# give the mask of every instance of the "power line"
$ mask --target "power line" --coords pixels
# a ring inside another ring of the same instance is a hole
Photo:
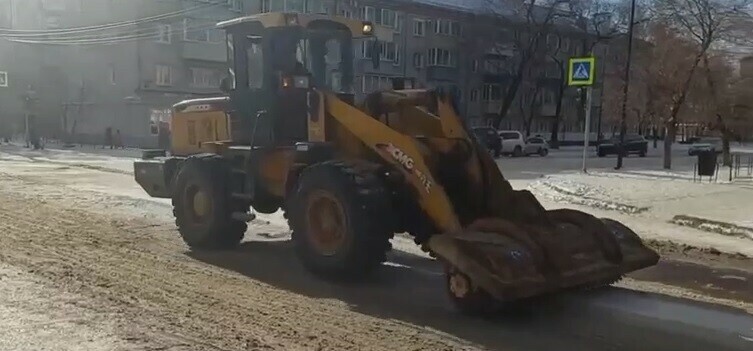
[[[88,39],[73,39],[39,40],[17,39],[5,39],[13,42],[26,44],[49,45],[94,45],[103,44],[107,45],[137,41],[156,38],[157,32],[150,32],[152,33],[139,34],[111,37],[107,37]],[[215,28],[215,25],[201,25],[197,26],[184,28],[184,32],[195,32]]]
[[[154,16],[147,17],[129,21],[111,23],[100,25],[63,29],[47,30],[22,30],[4,29],[0,30],[0,36],[8,36],[16,38],[25,38],[44,37],[52,35],[57,35],[83,33],[125,27],[162,20],[168,18],[178,17],[191,12],[223,4],[220,1],[206,4],[197,6],[190,8]]]
[[[126,30],[114,31],[107,33],[102,33],[71,36],[49,37],[36,37],[14,36],[8,36],[0,35],[0,39],[5,38],[12,41],[16,41],[23,40],[37,42],[48,42],[88,40],[94,40],[111,38],[115,38],[115,39],[126,36],[139,35],[156,35],[160,32],[156,28],[151,26],[147,28],[137,28]],[[190,27],[186,27],[186,23],[184,19],[179,21],[167,22],[163,22],[160,24],[169,25],[172,33],[176,31],[175,27],[180,28],[176,30],[183,30],[183,28],[193,28],[200,25],[215,25],[206,22]]]

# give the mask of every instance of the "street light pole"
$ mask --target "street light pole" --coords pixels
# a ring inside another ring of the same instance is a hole
[[[629,22],[626,66],[624,76],[624,84],[622,100],[622,104],[620,124],[620,144],[618,148],[618,155],[616,169],[621,169],[623,165],[623,148],[627,126],[626,117],[627,119],[627,103],[629,90],[632,55],[632,46],[635,18],[636,0],[631,0],[631,10]]]

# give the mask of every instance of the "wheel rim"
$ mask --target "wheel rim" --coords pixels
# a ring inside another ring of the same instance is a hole
[[[471,289],[471,285],[470,281],[466,276],[458,272],[454,271],[449,273],[449,281],[448,281],[450,293],[457,298],[462,298],[466,296],[470,293]]]
[[[328,256],[335,255],[345,242],[347,223],[344,209],[339,201],[331,194],[325,191],[314,191],[309,195],[306,212],[307,216],[307,231],[310,241],[318,252],[323,255]]]
[[[203,223],[207,221],[207,219],[211,217],[212,213],[212,199],[205,190],[197,186],[189,186],[186,193],[186,198],[188,201],[189,216],[194,223]]]

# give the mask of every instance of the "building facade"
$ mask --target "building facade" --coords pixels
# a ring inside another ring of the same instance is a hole
[[[226,73],[226,50],[224,34],[213,27],[216,22],[243,15],[275,11],[322,13],[366,20],[395,30],[394,42],[382,43],[379,52],[372,52],[366,43],[355,44],[355,92],[358,98],[381,89],[390,89],[392,76],[414,78],[419,87],[450,87],[458,90],[461,111],[473,126],[495,122],[505,90],[513,79],[517,68],[515,38],[524,32],[521,22],[484,15],[483,1],[413,0],[140,0],[119,1],[99,0],[0,0],[0,23],[0,72],[7,72],[7,87],[1,87],[4,74],[0,73],[0,104],[8,107],[1,118],[18,130],[24,115],[33,111],[47,136],[71,136],[80,141],[101,142],[106,127],[121,131],[128,145],[147,147],[156,145],[158,125],[169,120],[170,105],[184,99],[218,94],[219,81]],[[559,28],[542,36],[539,44],[547,48],[529,71],[502,123],[502,128],[547,135],[551,130],[567,57],[583,54],[582,35]],[[560,110],[560,133],[578,133],[584,128],[579,92],[568,88],[564,92]],[[595,112],[599,111],[599,84],[594,92]],[[373,68],[371,55],[380,55],[380,68]],[[35,102],[31,108],[24,96],[32,96]],[[91,27],[71,32],[68,28]]]

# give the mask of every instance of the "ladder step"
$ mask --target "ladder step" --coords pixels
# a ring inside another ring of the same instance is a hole
[[[239,212],[235,212],[231,214],[231,218],[238,221],[245,222],[250,222],[257,218],[255,213]]]

